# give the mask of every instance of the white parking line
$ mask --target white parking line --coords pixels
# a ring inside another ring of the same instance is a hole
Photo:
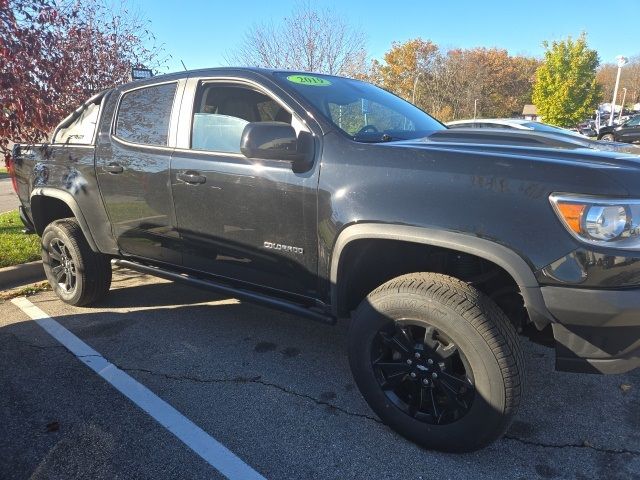
[[[24,297],[12,299],[12,302],[81,361],[152,417],[223,475],[231,480],[260,479],[264,478],[223,445],[146,387],[108,361],[100,354]]]

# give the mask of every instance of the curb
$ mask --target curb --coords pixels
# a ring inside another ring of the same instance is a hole
[[[36,261],[28,263],[22,264],[3,268],[0,268],[0,290],[5,290],[10,288],[35,282],[45,280],[45,273],[44,273],[42,261]]]

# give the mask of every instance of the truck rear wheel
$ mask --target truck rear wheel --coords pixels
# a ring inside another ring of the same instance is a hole
[[[416,273],[398,277],[377,288],[360,304],[353,317],[349,332],[349,360],[355,380],[366,401],[383,422],[405,437],[426,448],[450,452],[471,451],[484,447],[505,433],[518,407],[523,387],[524,361],[515,330],[504,314],[491,299],[466,283],[445,275],[430,273]]]
[[[72,305],[81,306],[90,304],[105,296],[110,288],[112,272],[109,258],[102,254],[94,252],[90,248],[78,223],[72,218],[53,221],[45,229],[42,236],[42,255],[45,273],[53,290],[61,300]]]

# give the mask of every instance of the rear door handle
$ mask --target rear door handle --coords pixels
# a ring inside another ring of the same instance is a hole
[[[117,174],[122,173],[124,169],[123,168],[122,166],[116,163],[110,163],[110,164],[103,166],[103,170],[109,173],[113,174]]]
[[[206,177],[202,175],[198,172],[192,171],[188,171],[182,172],[176,174],[177,179],[186,183],[193,184],[202,184],[206,182]]]

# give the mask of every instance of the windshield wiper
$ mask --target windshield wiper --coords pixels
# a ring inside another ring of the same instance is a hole
[[[354,140],[359,142],[366,143],[382,143],[391,141],[394,139],[389,134],[385,133],[379,138],[377,139],[369,139],[359,138],[356,136],[353,137]]]

